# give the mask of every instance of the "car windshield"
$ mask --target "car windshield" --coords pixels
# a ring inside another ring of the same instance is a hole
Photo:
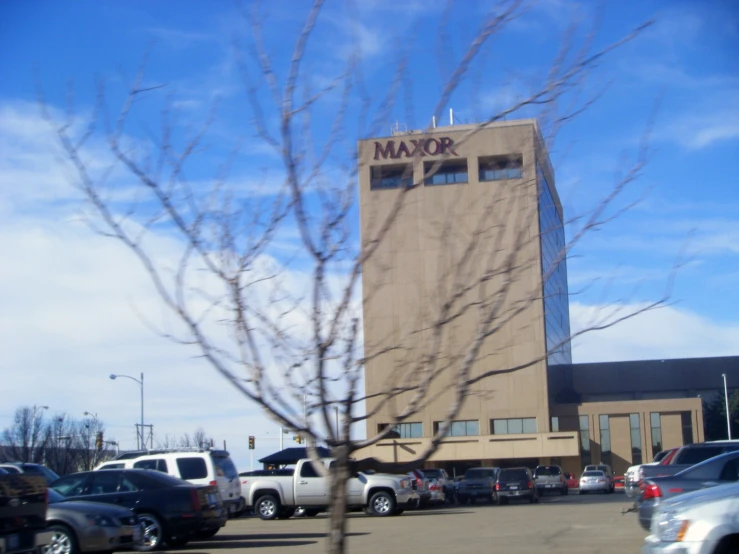
[[[465,474],[465,479],[482,479],[491,478],[495,475],[492,470],[480,469],[474,469],[468,470]]]
[[[548,476],[557,476],[561,475],[561,471],[559,467],[555,466],[541,466],[536,468],[534,475],[535,477]]]
[[[604,472],[592,470],[593,471],[587,471],[583,473],[583,477],[603,477],[605,476]]]
[[[232,479],[238,476],[238,473],[234,464],[229,456],[211,455],[216,468],[220,469],[225,477],[229,479]]]
[[[501,482],[516,481],[526,480],[529,478],[528,473],[525,469],[505,469],[500,472],[498,480]]]
[[[428,478],[437,479],[443,477],[442,470],[438,469],[426,469],[425,468],[424,473]]]
[[[65,499],[61,494],[56,491],[52,489],[48,489],[48,500],[50,504],[58,503],[64,501]]]

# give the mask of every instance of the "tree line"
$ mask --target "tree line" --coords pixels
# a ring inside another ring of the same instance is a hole
[[[47,406],[23,406],[15,409],[12,424],[3,430],[0,436],[0,461],[43,464],[60,475],[91,470],[102,462],[115,457],[119,449],[119,443],[112,437],[105,435],[105,423],[94,414],[86,413],[85,417],[78,419],[64,413],[46,417]],[[214,445],[214,440],[201,427],[191,434],[186,433],[178,439],[173,435],[166,435],[156,443],[157,448],[206,447]]]

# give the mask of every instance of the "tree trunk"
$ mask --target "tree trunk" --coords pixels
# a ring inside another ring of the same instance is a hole
[[[330,554],[343,554],[346,552],[347,500],[347,483],[350,476],[349,471],[349,462],[347,452],[340,452],[332,464],[332,468],[330,472],[331,496],[330,503],[330,527],[328,537],[327,552]]]

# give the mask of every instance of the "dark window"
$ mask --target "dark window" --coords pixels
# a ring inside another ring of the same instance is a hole
[[[139,490],[129,479],[124,476],[121,480],[119,488],[119,492],[135,492]]]
[[[491,424],[490,426],[492,433],[497,435],[510,434],[528,434],[537,433],[536,418],[511,418],[509,419],[497,419],[491,420]]]
[[[502,469],[499,474],[498,481],[500,482],[523,481],[529,480],[530,476],[529,472],[525,469]]]
[[[158,471],[138,472],[126,472],[126,478],[129,478],[136,487],[141,490],[150,490],[168,488],[185,484],[182,479]]]
[[[112,494],[117,493],[119,481],[119,473],[105,472],[94,472],[89,494],[93,495],[106,494]]]
[[[630,414],[629,418],[630,422],[631,443],[632,449],[632,465],[642,464],[642,450],[640,424],[640,414]]]
[[[675,463],[680,464],[693,465],[709,459],[722,453],[723,451],[723,447],[715,446],[717,447],[709,447],[689,448],[685,449],[681,452],[678,460],[675,460]]]
[[[561,469],[556,466],[540,466],[535,469],[534,475],[535,477],[548,476],[557,476],[561,475]]]
[[[492,469],[472,469],[467,471],[464,475],[465,479],[478,479],[495,478],[496,470]]]
[[[237,469],[229,456],[212,455],[211,458],[213,461],[217,475],[231,479],[238,476]]]
[[[177,465],[181,479],[185,480],[200,479],[204,479],[208,477],[207,467],[204,459],[199,457],[191,457],[189,458],[177,458]]]
[[[100,470],[117,469],[121,469],[125,468],[125,464],[123,463],[110,463],[104,465],[100,467]]]
[[[682,433],[683,443],[684,445],[693,444],[693,438],[692,417],[690,412],[683,411],[685,412],[681,412]]]
[[[17,474],[21,473],[20,469],[16,467],[12,466],[7,466],[3,468],[5,469],[5,471],[10,474]]]
[[[441,185],[463,183],[468,183],[468,168],[466,159],[459,160],[455,159],[442,162],[426,162],[424,165],[425,185]]]
[[[374,166],[370,168],[371,172],[370,188],[373,190],[378,189],[395,189],[413,186],[413,169],[412,164],[401,164],[397,165],[388,165]]]
[[[581,415],[579,418],[580,436],[582,461],[583,465],[588,465],[592,461],[590,444],[589,427],[589,416],[585,415]]]
[[[151,459],[147,460],[140,460],[134,463],[133,467],[137,469],[142,469],[159,471],[164,473],[168,473],[167,465],[166,460],[162,459]]]
[[[519,179],[523,177],[522,162],[522,158],[519,154],[512,156],[505,156],[485,157],[479,158],[479,181],[488,181],[514,179]]]
[[[724,481],[735,481],[739,480],[739,459],[734,459],[727,461],[722,470],[720,475],[719,480]]]
[[[612,459],[609,424],[609,415],[599,415],[600,431],[601,457],[601,463],[612,465]]]
[[[320,476],[315,469],[314,464],[309,462],[303,464],[301,468],[300,477],[313,478],[321,477]]]
[[[559,417],[555,416],[551,417],[551,431],[554,432],[558,432],[559,430]]]
[[[53,487],[54,490],[66,497],[82,496],[90,489],[86,485],[89,481],[89,474],[79,474],[62,478],[56,482]]]
[[[412,423],[403,423],[395,425],[387,438],[400,438],[404,439],[409,438],[419,438],[423,437],[422,423],[418,422]],[[378,431],[381,432],[387,428],[388,424],[378,424]]]
[[[661,419],[659,413],[650,413],[650,423],[652,442],[652,451],[653,455],[659,452],[664,448],[662,448],[661,425]]]

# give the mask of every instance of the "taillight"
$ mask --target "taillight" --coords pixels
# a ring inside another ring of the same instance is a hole
[[[501,490],[501,486],[500,483],[496,483],[495,485],[495,489],[496,491],[500,491]]]
[[[201,504],[199,495],[197,489],[191,489],[191,498],[193,510],[198,511],[201,509]]]
[[[214,480],[209,483],[210,486],[217,486],[217,481]]]
[[[643,489],[643,496],[644,500],[654,498],[662,497],[662,493],[661,490],[657,484],[646,484]]]
[[[528,488],[531,489],[533,488],[533,483],[534,482],[530,481],[528,483]]]
[[[429,490],[433,491],[440,490],[440,487],[436,484],[432,484],[429,488]]]

